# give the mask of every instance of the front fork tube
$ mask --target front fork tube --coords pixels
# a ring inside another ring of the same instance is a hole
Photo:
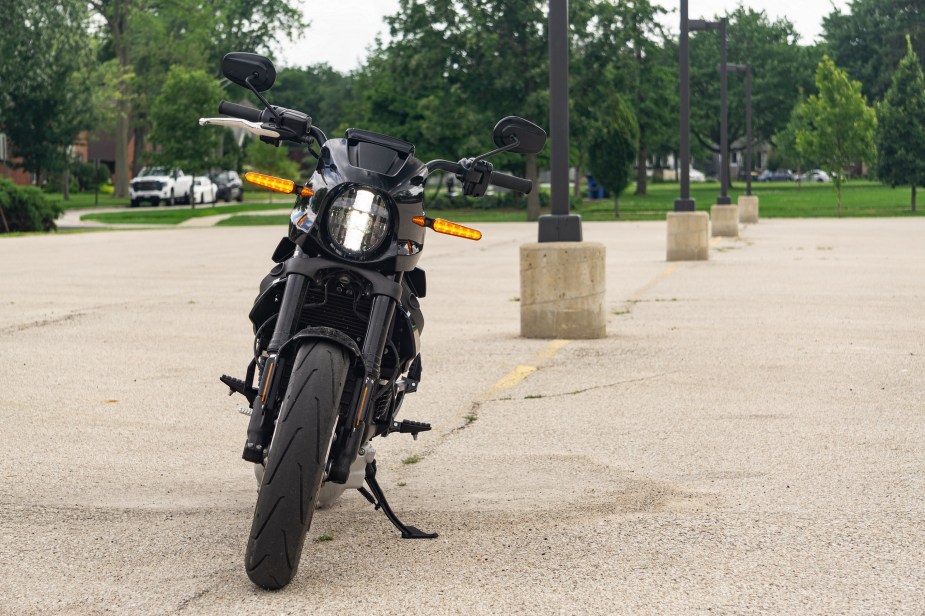
[[[285,359],[278,356],[280,348],[296,333],[309,281],[305,276],[293,273],[288,276],[272,338],[267,350],[268,356],[263,368],[249,423],[247,440],[242,458],[251,462],[262,463],[273,432],[273,422],[275,418],[274,407],[276,403],[276,388],[287,367]]]
[[[367,370],[354,411],[348,418],[348,422],[342,441],[328,477],[331,482],[344,483],[349,475],[350,468],[362,445],[368,438],[368,429],[372,424],[375,411],[373,398],[377,390],[383,353],[390,334],[397,303],[390,297],[378,295],[374,297],[367,331],[362,351],[362,359]],[[402,282],[402,272],[395,275],[396,282]]]

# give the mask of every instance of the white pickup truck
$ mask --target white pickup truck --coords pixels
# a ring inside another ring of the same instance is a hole
[[[146,167],[129,183],[129,194],[132,207],[136,207],[142,202],[149,202],[156,207],[162,200],[168,205],[172,205],[178,202],[189,199],[192,177],[187,175],[181,170],[158,167]]]

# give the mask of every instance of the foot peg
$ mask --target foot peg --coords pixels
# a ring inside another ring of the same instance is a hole
[[[257,390],[250,386],[240,379],[226,375],[221,375],[220,380],[230,388],[229,396],[238,393],[246,397],[252,407],[253,402],[257,395]]]
[[[437,533],[426,533],[413,526],[406,525],[400,521],[389,505],[379,484],[376,479],[377,468],[375,460],[367,464],[365,475],[366,482],[369,486],[369,491],[361,486],[358,490],[377,510],[381,509],[389,520],[401,533],[402,538],[411,539],[431,539],[439,537]],[[427,429],[431,429],[428,424]]]
[[[429,423],[420,422],[409,420],[402,420],[401,422],[393,421],[387,433],[388,434],[396,432],[404,434],[405,433],[410,433],[415,440],[416,440],[419,433],[431,430],[432,428]]]

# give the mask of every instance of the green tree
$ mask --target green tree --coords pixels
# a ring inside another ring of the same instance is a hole
[[[347,117],[345,107],[354,95],[353,79],[337,71],[325,63],[298,68],[284,68],[278,72],[276,82],[270,94],[271,102],[290,108],[294,108],[304,112],[311,116],[314,124],[322,129],[330,136],[338,134],[343,129],[348,128],[347,123],[356,120]]]
[[[221,56],[230,51],[243,50],[266,52],[281,38],[289,38],[302,31],[306,24],[302,12],[293,0],[172,0],[165,2],[150,0],[89,0],[89,5],[105,24],[102,33],[106,40],[109,60],[115,65],[110,96],[114,102],[112,112],[115,129],[115,194],[126,197],[128,189],[128,147],[133,131],[136,139],[136,155],[143,151],[147,131],[150,127],[147,114],[169,67],[177,63],[192,69],[203,69],[218,76]]]
[[[797,146],[797,136],[801,130],[806,130],[810,127],[805,116],[804,100],[801,100],[793,109],[787,126],[775,137],[776,151],[784,167],[795,169],[800,173],[807,169],[814,167],[817,163],[811,159],[806,158]]]
[[[8,40],[1,45],[11,55],[3,59],[4,94],[5,104],[1,106],[0,130],[9,136],[13,156],[22,158],[20,166],[35,174],[41,182],[48,171],[64,171],[66,197],[68,150],[81,131],[92,127],[94,115],[91,74],[93,58],[86,40],[87,14],[85,3],[74,0],[61,2],[14,3],[11,12],[3,16],[15,45],[7,47]],[[11,64],[17,68],[15,72],[10,70]]]
[[[459,66],[460,90],[463,94],[471,117],[478,118],[476,126],[485,126],[481,142],[490,147],[490,127],[503,116],[519,115],[548,128],[548,40],[545,11],[549,3],[543,0],[484,0],[479,2],[462,3],[464,14],[463,45],[454,52],[453,60]],[[499,156],[495,165],[521,173],[538,185],[539,154]],[[538,220],[540,212],[538,191],[532,191],[527,200],[527,220]]]
[[[893,75],[892,84],[884,99],[877,107],[878,126],[877,133],[878,165],[878,177],[892,186],[911,185],[911,209],[916,212],[916,187],[925,184],[925,78],[919,58],[912,47],[911,40],[907,37],[907,53]]]
[[[201,70],[190,70],[180,66],[174,66],[168,72],[160,94],[152,103],[151,114],[153,125],[152,139],[157,143],[153,158],[158,163],[170,168],[181,168],[193,175],[193,182],[197,172],[208,170],[216,161],[220,135],[216,128],[203,128],[198,125],[198,118],[211,114],[222,94],[218,81]],[[194,192],[191,184],[190,199],[194,206]]]
[[[797,131],[796,136],[797,148],[802,156],[819,162],[820,166],[832,176],[837,196],[838,216],[842,215],[842,190],[846,169],[855,161],[871,161],[874,156],[874,138],[877,122],[876,113],[867,105],[859,82],[850,80],[845,72],[839,69],[827,55],[817,67],[816,82],[818,93],[809,97],[803,107],[802,113],[807,126]]]
[[[621,95],[615,95],[602,105],[602,117],[606,119],[595,139],[591,143],[588,151],[589,157],[589,169],[593,175],[614,197],[615,218],[620,216],[619,197],[629,184],[630,168],[635,160],[638,146],[639,130],[636,118],[631,108]]]
[[[870,101],[881,101],[891,84],[891,75],[906,53],[907,47],[905,35],[911,35],[912,46],[921,59],[925,53],[925,5],[919,0],[851,0],[846,11],[835,8],[823,21],[824,48],[834,61],[862,84],[862,91]]]

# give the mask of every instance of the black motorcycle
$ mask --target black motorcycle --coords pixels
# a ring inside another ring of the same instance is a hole
[[[392,511],[376,478],[374,437],[398,433],[416,435],[431,429],[428,423],[396,419],[406,395],[415,392],[421,379],[420,335],[424,324],[419,299],[426,296],[426,273],[416,266],[422,252],[426,229],[475,240],[482,236],[478,231],[424,214],[424,185],[430,171],[453,172],[468,196],[481,197],[490,185],[527,194],[533,189],[530,181],[496,172],[484,158],[501,152],[536,153],[545,146],[546,133],[532,122],[512,116],[499,121],[494,130],[495,151],[458,162],[435,160],[425,164],[414,157],[414,145],[390,136],[349,128],[342,139],[328,139],[305,113],[269,104],[261,93],[271,88],[277,73],[268,58],[248,53],[230,53],[223,59],[222,72],[231,82],[250,89],[264,106],[264,110],[222,101],[218,110],[231,118],[202,118],[199,124],[241,127],[274,147],[285,141],[304,144],[318,163],[308,184],[248,172],[246,181],[296,197],[287,237],[282,238],[272,257],[276,264],[262,282],[250,314],[255,336],[253,356],[243,380],[223,375],[220,380],[250,403],[241,411],[250,416],[243,458],[255,465],[259,491],[245,557],[246,572],[254,584],[276,590],[288,584],[295,574],[315,508],[330,505],[347,489],[356,489],[389,519],[405,538],[434,538],[438,535],[402,523]]]

